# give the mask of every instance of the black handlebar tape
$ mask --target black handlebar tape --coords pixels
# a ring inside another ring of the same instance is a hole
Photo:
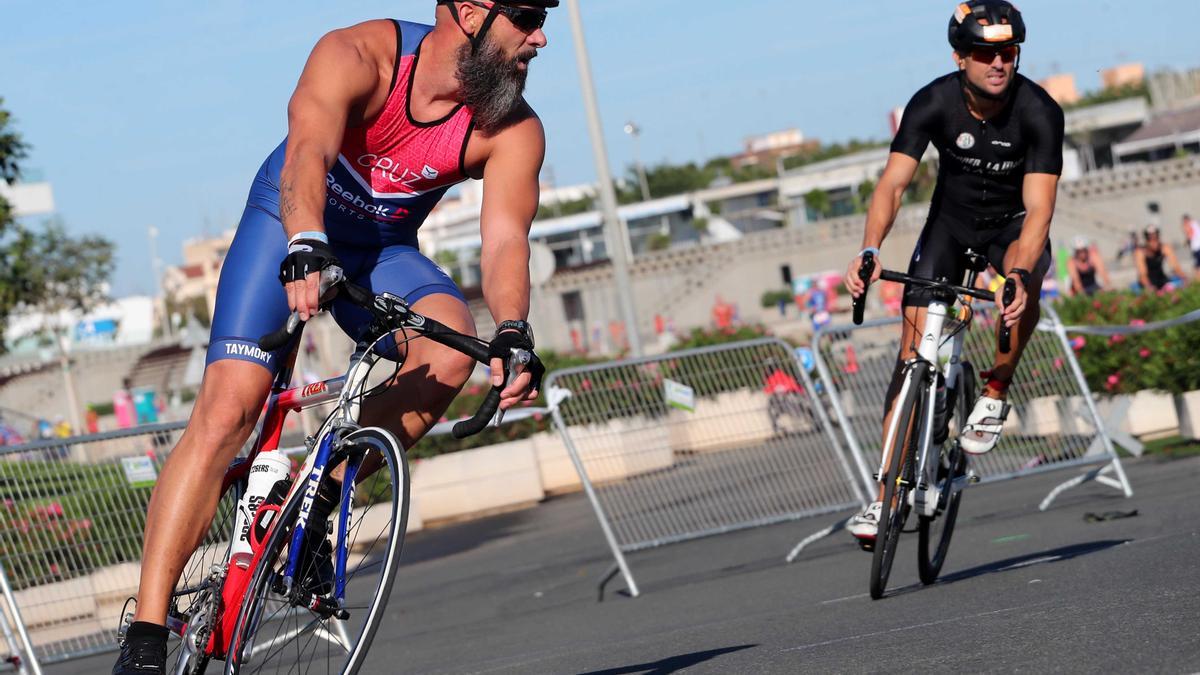
[[[486,427],[494,416],[499,407],[502,387],[493,387],[487,395],[482,405],[472,418],[458,422],[452,428],[452,436],[457,439],[462,439],[480,432]]]
[[[304,325],[303,321],[289,317],[285,324],[275,331],[259,338],[258,343],[259,348],[267,352],[273,352],[287,345],[297,330]]]
[[[858,274],[860,280],[866,285],[868,284],[874,271],[875,262],[873,253],[867,252],[862,255],[862,260]],[[863,293],[853,299],[853,321],[855,325],[860,325],[863,321],[866,298],[866,289],[865,287]]]
[[[1016,280],[1010,277],[1005,282],[1003,290],[1002,299],[1005,309],[1015,300],[1016,288]],[[1008,354],[1011,350],[1011,328],[1006,325],[1002,325],[999,336],[999,351],[1003,354]],[[1005,321],[1001,315],[1001,322]]]

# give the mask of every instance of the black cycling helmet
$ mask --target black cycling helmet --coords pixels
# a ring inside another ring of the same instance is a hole
[[[949,44],[960,53],[965,53],[976,47],[1002,48],[1023,43],[1026,38],[1026,28],[1021,13],[1014,5],[1004,0],[968,0],[957,5],[948,27]]]

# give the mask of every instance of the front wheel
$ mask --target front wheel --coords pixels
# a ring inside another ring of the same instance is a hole
[[[341,446],[351,456],[362,455],[362,469],[356,485],[346,540],[345,592],[340,603],[335,596],[336,580],[324,578],[321,569],[332,570],[331,563],[314,560],[301,560],[297,580],[287,589],[284,579],[293,529],[298,518],[303,495],[298,493],[285,506],[264,547],[263,555],[254,571],[241,608],[226,667],[226,674],[245,673],[305,672],[356,673],[362,667],[374,634],[379,626],[395,578],[407,523],[409,503],[409,476],[407,460],[399,441],[389,432],[376,428],[364,428],[347,435]],[[343,505],[334,510],[330,538],[336,541]],[[313,552],[321,548],[314,544],[304,548]]]
[[[921,402],[927,389],[929,366],[919,362],[907,373],[908,385],[905,397],[895,409],[899,415],[895,433],[889,445],[892,449],[888,470],[883,478],[884,491],[873,555],[870,577],[870,594],[873,599],[880,599],[884,594],[894,559],[899,537],[910,511],[908,495],[914,483],[913,469],[916,452],[919,447],[922,412]]]
[[[934,583],[938,577],[946,559],[962,496],[962,490],[952,491],[952,482],[966,473],[967,457],[958,442],[956,433],[944,443],[940,454],[937,475],[938,487],[942,494],[939,500],[939,513],[933,517],[921,516],[919,520],[919,538],[918,565],[920,580],[927,585]],[[957,431],[961,431],[973,406],[975,397],[974,370],[970,363],[964,361],[955,392],[955,399],[947,404],[953,404],[953,421]]]

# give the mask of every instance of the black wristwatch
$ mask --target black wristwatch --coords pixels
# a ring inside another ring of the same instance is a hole
[[[1014,275],[1020,277],[1022,284],[1025,288],[1028,288],[1031,280],[1032,275],[1031,272],[1022,268],[1011,268],[1008,275],[1009,277]]]
[[[517,330],[523,337],[527,339],[531,347],[534,345],[534,335],[532,327],[528,321],[522,320],[507,320],[501,322],[496,329],[496,334],[509,330]]]

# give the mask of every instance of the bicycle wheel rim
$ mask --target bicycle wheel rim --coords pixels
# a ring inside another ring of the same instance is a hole
[[[901,415],[898,422],[888,470],[884,478],[884,495],[872,561],[870,585],[870,594],[873,599],[880,599],[885,593],[900,534],[907,516],[907,503],[908,488],[898,482],[903,470],[909,474],[913,458],[914,436],[921,425],[915,423],[921,411],[917,409],[917,402],[921,400],[925,389],[927,366],[918,363],[910,372],[911,383],[904,399],[898,409]],[[909,439],[909,443],[898,442],[902,439]],[[903,452],[907,444],[909,451]]]
[[[208,637],[195,633],[197,621],[202,620],[202,613],[216,611],[221,590],[219,585],[190,593],[184,591],[205,586],[214,566],[223,566],[228,562],[235,525],[237,505],[245,486],[244,481],[238,481],[220,496],[213,519],[201,542],[184,566],[168,608],[168,623],[181,622],[189,629],[181,639],[172,631],[168,645],[167,662],[175,675],[197,675],[204,672],[208,659],[204,652]]]
[[[347,561],[345,609],[351,613],[348,621],[321,617],[307,609],[290,604],[275,589],[299,511],[300,499],[293,499],[285,508],[278,527],[268,540],[260,565],[255,571],[240,613],[226,673],[270,673],[295,671],[354,673],[361,667],[383,614],[399,561],[408,514],[408,465],[398,441],[388,432],[377,429],[362,429],[347,436],[346,443],[360,444],[383,463],[379,470],[355,486],[355,511],[346,543],[352,549]],[[338,517],[335,509],[331,539],[336,538]],[[298,573],[303,580],[306,569]]]
[[[962,497],[961,489],[950,497],[941,513],[933,518],[920,517],[918,569],[921,580],[926,586],[936,581],[946,560]],[[959,430],[964,425],[973,405],[975,393],[974,371],[970,363],[964,362],[957,389],[954,409],[955,423]],[[965,453],[959,445],[956,435],[943,446],[943,459],[951,477],[965,474],[967,459]]]

